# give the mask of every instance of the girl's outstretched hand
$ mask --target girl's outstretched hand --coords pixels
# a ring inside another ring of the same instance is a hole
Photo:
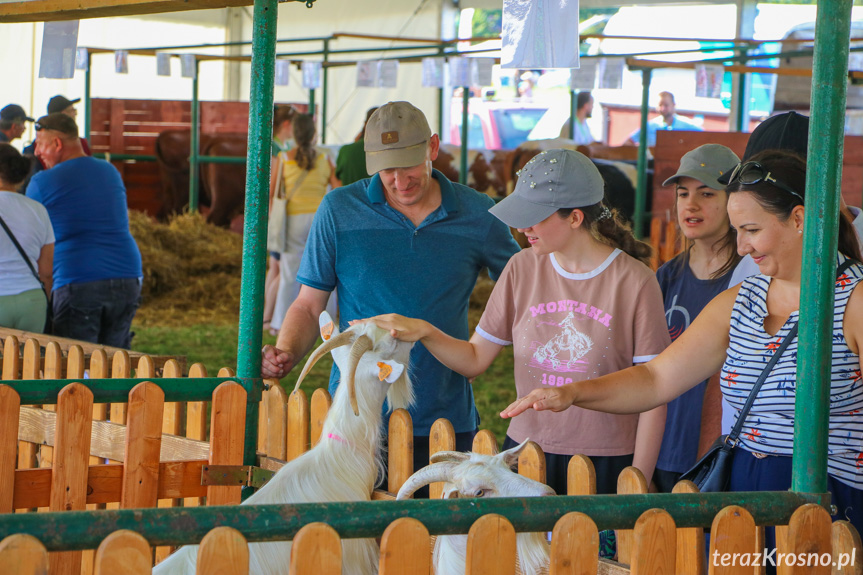
[[[531,408],[537,411],[550,410],[556,412],[560,412],[572,406],[573,402],[573,397],[570,385],[552,388],[540,388],[532,391],[527,395],[518,399],[500,413],[501,418],[511,418],[516,416]]]
[[[353,325],[356,323],[366,323],[371,322],[383,329],[388,329],[393,338],[403,341],[410,342],[414,342],[418,341],[429,333],[431,329],[431,325],[427,322],[423,320],[405,317],[397,314],[384,314],[365,319],[349,321],[349,325]]]

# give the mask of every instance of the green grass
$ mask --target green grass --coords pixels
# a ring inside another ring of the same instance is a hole
[[[188,366],[200,362],[207,368],[207,373],[214,376],[221,367],[236,369],[238,330],[237,325],[194,324],[178,327],[147,326],[137,323],[132,327],[135,334],[132,346],[134,350],[156,355],[186,355]],[[477,377],[473,384],[474,395],[481,420],[480,428],[492,430],[500,444],[503,440],[508,422],[499,418],[499,412],[516,398],[513,376],[513,363],[512,348],[507,346],[484,374]],[[308,396],[318,387],[327,387],[332,360],[329,354],[314,367],[302,386]],[[295,368],[281,383],[288,392],[292,391],[300,370]],[[263,344],[275,344],[275,338],[265,333],[263,337]]]

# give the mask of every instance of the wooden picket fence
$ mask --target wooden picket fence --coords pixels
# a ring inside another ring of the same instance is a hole
[[[585,514],[570,511],[556,522],[551,538],[549,575],[691,574],[704,572],[705,555],[702,551],[695,564],[680,564],[681,545],[687,545],[669,514],[661,509],[651,509],[640,515],[632,532],[633,547],[628,565],[610,565],[598,558],[599,536],[595,522]],[[829,514],[819,505],[807,504],[797,509],[792,516],[787,531],[787,545],[777,553],[783,575],[829,575],[843,572],[860,573],[860,565],[849,564],[860,554],[860,537],[847,522],[832,523]],[[761,569],[752,566],[754,557],[762,552],[754,519],[745,508],[730,505],[714,517],[709,554],[709,574],[730,575],[760,573]],[[488,514],[475,521],[469,530],[466,575],[516,575],[516,533],[511,523],[500,515]],[[401,518],[390,524],[382,534],[379,573],[383,575],[426,575],[430,574],[429,533],[423,524],[413,518]],[[294,538],[288,574],[341,575],[341,539],[333,528],[323,523],[310,523],[302,528]],[[204,536],[198,552],[197,573],[203,575],[249,575],[249,548],[243,535],[229,527],[217,527]],[[95,574],[101,574],[149,575],[152,549],[142,536],[132,531],[116,531],[103,541],[95,553]],[[37,539],[29,535],[12,535],[0,542],[0,564],[18,575],[47,575],[52,558]]]
[[[666,222],[658,217],[652,217],[650,224],[649,242],[653,249],[653,254],[651,260],[651,266],[655,271],[661,265],[671,259],[682,250],[682,243],[683,238],[679,233],[679,229],[676,221],[671,220]]]
[[[54,406],[21,406],[16,391],[0,383],[0,513],[93,509],[98,507],[129,508],[239,504],[240,487],[201,486],[204,465],[242,465],[246,391],[234,382],[223,383],[213,392],[208,442],[206,402],[166,403],[151,359],[145,356],[138,361],[136,377],[153,379],[131,389],[128,404],[94,404],[92,391],[80,382],[65,386]],[[317,444],[332,399],[324,389],[315,390],[310,400],[301,389],[288,396],[278,382],[268,380],[269,388],[262,396],[258,434],[259,466],[275,471]],[[85,363],[82,350],[71,345],[63,363],[60,347],[49,341],[42,361],[39,343],[29,339],[19,351],[16,338],[6,338],[1,374],[3,379],[84,379]],[[99,551],[54,552],[48,555],[52,573],[75,574],[136,572],[132,566],[120,572],[111,567],[116,561],[135,562],[134,554],[146,548],[150,568],[153,558],[139,534],[118,533],[106,539]],[[412,472],[412,423],[406,410],[396,410],[389,419],[389,475],[386,490],[374,492],[372,499],[391,499]],[[674,569],[648,572],[706,574],[703,528],[677,528],[657,511],[645,522],[674,533],[675,547],[669,552],[678,566]],[[600,560],[600,574],[639,572],[639,525],[633,530],[618,530],[618,562]],[[90,379],[132,377],[131,361],[125,352],[115,352],[110,365],[104,352],[96,349],[91,355],[86,376]],[[569,462],[568,495],[595,495],[595,473],[590,459],[576,454]],[[0,544],[0,562],[11,552],[23,566],[16,572],[30,573],[24,565],[41,566],[41,544],[21,535]],[[545,454],[532,442],[519,456],[519,473],[545,483]],[[451,423],[441,418],[432,426],[429,453],[455,449],[455,434]],[[241,535],[225,531],[211,532],[212,552],[248,553]],[[622,473],[618,481],[618,494],[647,494],[648,485],[640,471],[631,466]],[[506,541],[512,528],[500,517],[487,522],[503,533],[477,523],[475,541]],[[841,521],[834,526],[834,548],[860,547],[859,535]],[[781,552],[818,539],[800,539],[791,526],[778,526],[777,535]],[[474,439],[473,452],[497,454],[498,442],[489,430],[481,430]],[[298,536],[296,541],[320,541],[325,548],[335,534],[329,527],[308,527],[310,535]],[[395,527],[395,540],[409,539],[406,533],[423,533],[425,527]],[[590,538],[562,536],[569,554]],[[182,377],[178,364],[169,361],[164,364],[163,377]],[[754,527],[749,545],[763,547],[763,527]],[[192,365],[189,377],[207,377],[202,365]],[[674,492],[697,493],[695,486],[683,481]],[[170,546],[155,549],[156,563],[168,555]],[[442,483],[430,485],[431,498],[440,498]],[[863,575],[863,553],[857,550],[857,572]],[[561,533],[585,522],[571,518]],[[381,573],[409,573],[394,566],[385,570],[383,561]],[[129,549],[126,557],[112,549],[125,546]],[[303,568],[304,554],[297,552],[298,569]],[[233,371],[224,368],[218,376],[233,377]],[[313,559],[325,551],[308,551]],[[711,569],[710,573],[743,573]],[[231,563],[224,559],[212,559],[226,566]],[[749,515],[734,510],[733,517]],[[423,549],[428,550],[427,530]],[[797,572],[779,570],[780,575]]]

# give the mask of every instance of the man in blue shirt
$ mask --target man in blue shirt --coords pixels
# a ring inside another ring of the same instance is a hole
[[[287,313],[275,347],[263,347],[262,376],[281,379],[309,352],[318,337],[318,318],[334,288],[338,290],[340,328],[345,329],[350,321],[389,312],[425,319],[456,338],[468,339],[468,301],[482,267],[487,267],[493,280],[497,278],[512,254],[520,250],[507,227],[488,212],[494,201],[469,188],[452,182],[431,167],[441,145],[422,112],[407,102],[391,102],[375,111],[366,127],[364,142],[367,171],[373,176],[327,193],[317,211],[297,278],[303,287]],[[456,449],[468,451],[479,422],[471,387],[467,379],[443,366],[419,343],[412,349],[410,369],[415,378],[415,403],[411,410],[414,431],[415,469],[428,464],[428,437],[434,420],[443,417],[451,421],[457,436]],[[339,375],[335,365],[330,380],[331,393],[338,383]]]
[[[657,109],[660,115],[647,122],[647,144],[650,148],[656,145],[656,131],[663,130],[703,131],[701,127],[680,116],[676,115],[676,106],[673,94],[664,90],[659,95],[660,100]],[[629,142],[639,146],[640,133],[640,129],[638,129],[629,137]]]
[[[54,335],[129,349],[131,342],[130,325],[140,302],[142,267],[140,252],[130,232],[125,188],[119,173],[110,163],[87,156],[82,148],[75,120],[63,113],[54,113],[40,118],[36,123],[36,155],[47,168],[32,177],[26,195],[44,205],[52,222],[56,237],[53,275]]]

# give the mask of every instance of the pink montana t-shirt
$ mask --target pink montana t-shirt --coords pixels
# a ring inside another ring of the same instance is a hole
[[[514,375],[518,396],[522,397],[534,389],[598,377],[651,359],[662,351],[670,341],[665,319],[662,295],[654,274],[648,267],[617,249],[595,271],[579,274],[569,273],[558,264],[553,255],[538,255],[530,248],[512,257],[496,284],[476,332],[494,343],[514,346]],[[529,438],[538,443],[545,452],[563,455],[613,456],[633,454],[638,415],[615,415],[572,407],[560,413],[527,411],[511,420],[507,434],[518,443]]]

